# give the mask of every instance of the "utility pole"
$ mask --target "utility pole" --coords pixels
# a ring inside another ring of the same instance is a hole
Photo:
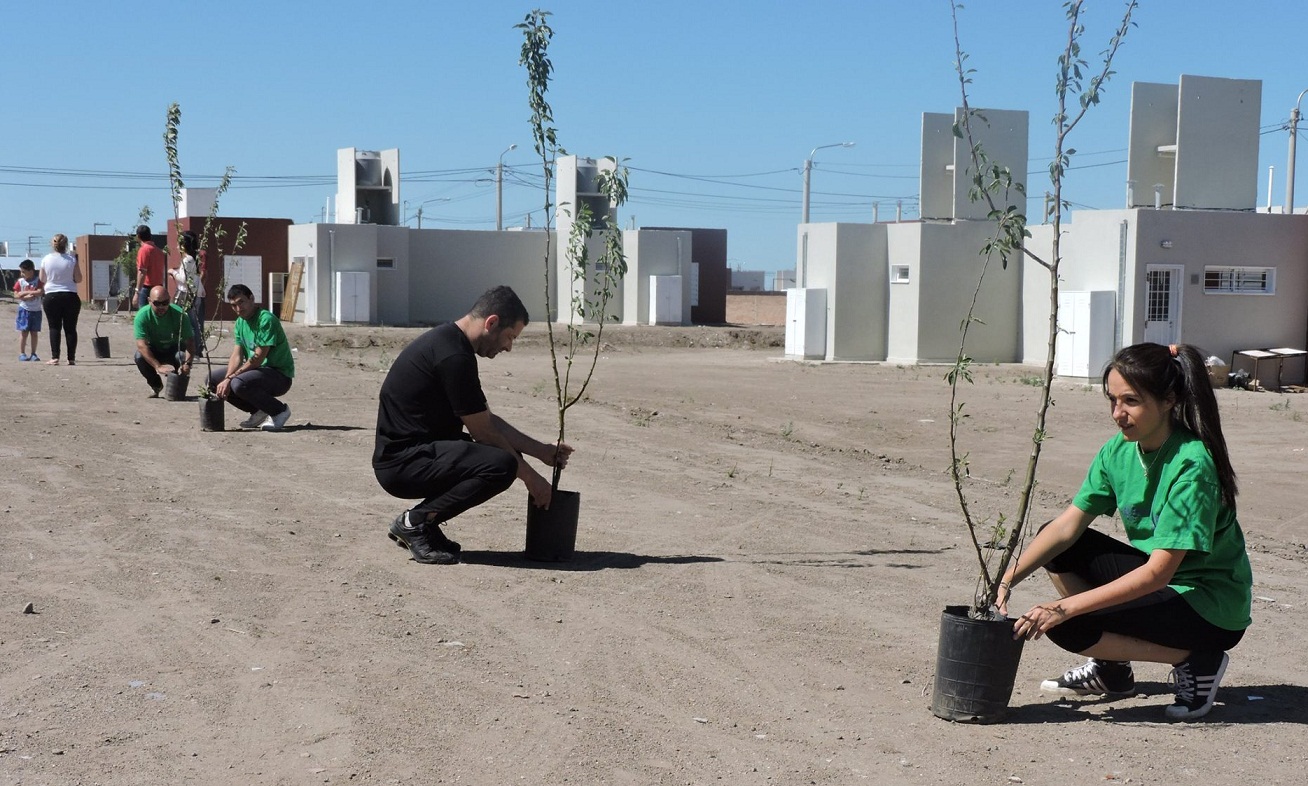
[[[1289,142],[1287,176],[1286,206],[1285,210],[1286,214],[1293,214],[1294,208],[1295,167],[1297,131],[1298,122],[1300,117],[1300,105],[1307,90],[1303,90],[1299,95],[1295,107],[1291,113],[1289,127]]]
[[[503,228],[502,211],[503,177],[503,156],[517,147],[515,142],[502,152],[498,159],[496,170],[496,230],[501,232]]]

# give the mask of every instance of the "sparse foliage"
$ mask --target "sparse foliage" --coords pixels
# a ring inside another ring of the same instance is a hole
[[[555,311],[553,292],[554,275],[550,263],[554,207],[552,193],[554,173],[558,157],[567,153],[558,143],[553,114],[546,97],[554,70],[548,51],[554,32],[548,23],[549,12],[536,9],[515,27],[523,33],[519,62],[527,73],[534,150],[541,161],[544,180],[545,287],[546,317],[558,421],[558,443],[566,439],[566,412],[583,398],[596,368],[605,324],[617,318],[609,309],[627,269],[620,230],[615,221],[616,209],[627,200],[629,171],[616,158],[607,157],[596,178],[597,189],[606,199],[608,209],[598,213],[584,201],[565,207],[573,221],[569,235],[560,252],[573,290],[566,323],[566,338],[557,335],[550,315]],[[599,258],[591,260],[591,240],[597,235],[604,240]],[[551,485],[557,491],[561,469],[555,466]],[[580,356],[582,362],[574,378],[574,364]]]
[[[1049,169],[1052,199],[1044,219],[1052,225],[1052,244],[1048,259],[1038,255],[1024,241],[1028,236],[1024,190],[1008,168],[990,160],[974,134],[974,123],[985,123],[984,114],[970,105],[969,89],[974,71],[968,68],[959,33],[959,2],[951,0],[957,74],[962,100],[961,120],[954,127],[955,136],[966,140],[971,156],[969,196],[974,201],[985,201],[994,229],[979,251],[984,258],[966,318],[962,321],[958,356],[946,378],[951,387],[949,433],[951,456],[950,473],[980,568],[971,614],[985,617],[997,599],[1000,578],[1024,542],[1042,447],[1047,437],[1046,420],[1050,406],[1058,328],[1058,302],[1062,212],[1069,204],[1063,197],[1064,180],[1074,149],[1067,146],[1068,137],[1090,108],[1100,102],[1105,85],[1112,75],[1111,65],[1130,27],[1139,2],[1127,0],[1120,24],[1102,54],[1097,70],[1092,73],[1081,54],[1085,0],[1068,0],[1064,5],[1068,26],[1068,35],[1058,61],[1055,89],[1057,107],[1052,120],[1056,130],[1054,150]],[[972,382],[970,367],[973,360],[966,355],[968,329],[976,320],[977,301],[991,261],[997,257],[1003,268],[1020,255],[1048,270],[1050,277],[1050,310],[1046,360],[1039,382],[1041,393],[1032,433],[1031,446],[1016,513],[1011,519],[1000,515],[996,529],[983,538],[986,528],[972,516],[965,487],[968,471],[967,453],[960,453],[960,428],[966,416],[960,397],[959,382]],[[993,541],[999,561],[993,566],[982,545]]]
[[[171,196],[174,209],[174,222],[180,220],[180,208],[184,183],[181,169],[178,144],[181,115],[180,104],[173,103],[168,106],[163,137],[166,157],[169,169]],[[212,236],[217,259],[224,256],[223,244],[228,232],[217,220],[220,200],[230,186],[236,168],[227,166],[216,190],[198,241],[195,277],[202,277],[205,251]],[[213,393],[206,384],[212,369],[212,354],[217,351],[221,343],[223,321],[222,316],[227,280],[225,274],[213,299],[213,317],[205,322],[200,335],[193,337],[198,348],[203,354],[206,364],[205,383],[199,388],[199,395],[208,399]],[[177,305],[184,311],[189,313],[200,283],[187,272],[187,297]],[[248,235],[247,224],[243,222],[239,225],[233,244],[233,253],[243,247]],[[148,208],[142,208],[142,224],[148,221]]]

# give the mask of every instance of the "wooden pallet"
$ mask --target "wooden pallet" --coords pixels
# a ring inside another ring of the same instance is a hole
[[[280,316],[281,322],[289,322],[293,321],[304,269],[304,263],[294,261],[291,265],[288,277],[283,292],[283,298]]]

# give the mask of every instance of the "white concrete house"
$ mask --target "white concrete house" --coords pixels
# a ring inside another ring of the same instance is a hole
[[[954,114],[923,114],[921,182],[922,221],[907,223],[849,224],[801,224],[798,229],[797,287],[825,290],[825,351],[817,354],[828,360],[886,360],[895,362],[952,361],[958,350],[959,327],[974,292],[983,260],[978,253],[991,226],[984,220],[989,207],[972,203],[968,195],[972,166],[968,142],[953,135],[953,124],[962,118],[960,110]],[[1012,362],[1019,358],[1021,280],[1014,262],[1005,276],[995,262],[996,274],[985,277],[977,314],[986,324],[974,324],[969,340],[969,354],[982,361]],[[1009,166],[1017,183],[1026,179],[1028,113],[1009,110],[981,110],[984,118],[973,121],[973,133],[995,163]],[[813,352],[787,350],[788,356],[811,356]],[[787,320],[804,318],[796,313]]]
[[[628,265],[619,312],[622,323],[637,325],[690,325],[691,321],[693,271],[691,263],[692,233],[688,231],[656,230],[630,230],[623,233],[623,243]]]
[[[1128,170],[1132,181],[1125,209],[1074,211],[1063,225],[1058,368],[1062,375],[1096,377],[1117,348],[1144,341],[1193,344],[1228,362],[1238,349],[1305,348],[1308,325],[1308,217],[1256,212],[1256,194],[1261,82],[1184,75],[1177,86],[1140,83],[1133,85]],[[786,353],[835,360],[951,362],[957,353],[959,332],[984,259],[978,253],[993,228],[984,219],[986,208],[967,199],[968,148],[950,131],[956,115],[924,115],[921,185],[922,222],[883,224],[809,224],[798,227],[798,287],[819,290],[824,297],[821,344]],[[994,262],[981,288],[967,353],[981,362],[1045,362],[1051,302],[1048,270],[1026,258],[1016,258],[1003,270]],[[993,160],[1009,166],[1016,176],[1026,170],[1026,113],[989,111],[981,142]],[[1028,248],[1049,260],[1052,227],[1032,224]],[[1284,382],[1303,381],[1308,372],[1302,362],[1284,363]]]
[[[508,284],[520,295],[534,321],[550,318],[570,308],[573,282],[560,268],[558,246],[566,241],[574,206],[585,200],[596,211],[611,209],[593,186],[600,162],[569,156],[558,161],[556,184],[557,225],[547,249],[544,231],[487,231],[408,228],[402,225],[398,150],[366,151],[347,148],[338,151],[337,222],[294,225],[287,230],[291,266],[303,265],[294,319],[311,325],[356,323],[402,325],[435,323],[461,317],[485,289],[498,284]],[[614,294],[609,310],[620,322],[690,324],[690,232],[630,231],[621,233],[630,265],[625,282]],[[545,292],[547,273],[556,299],[547,310]],[[662,297],[663,309],[651,305],[656,294]],[[673,306],[666,303],[674,292],[679,296]],[[632,317],[624,317],[624,308],[632,309]],[[663,278],[680,276],[676,284]],[[592,240],[592,254],[600,240]]]
[[[1059,373],[1096,378],[1115,349],[1143,341],[1192,344],[1228,362],[1237,350],[1287,347],[1304,349],[1308,319],[1308,217],[1257,212],[1256,197],[1261,82],[1256,81],[1184,76],[1178,85],[1133,84],[1128,168],[1132,181],[1125,210],[1075,211],[1066,227],[1061,277]],[[1023,362],[1044,361],[1049,309],[1048,273],[1034,264],[1024,268]],[[1063,310],[1075,298],[1089,295],[1113,306],[1088,319],[1084,309]],[[1050,228],[1033,226],[1032,250],[1049,249]],[[1303,363],[1285,363],[1284,381],[1303,381]],[[1086,355],[1089,344],[1099,349]]]

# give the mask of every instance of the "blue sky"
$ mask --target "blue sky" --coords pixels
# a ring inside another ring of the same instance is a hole
[[[492,1],[258,2],[92,2],[15,3],[3,13],[7,54],[0,153],[0,239],[22,254],[31,235],[42,253],[52,233],[88,234],[98,222],[126,231],[144,203],[154,209],[156,229],[172,214],[161,134],[169,102],[182,105],[181,163],[188,185],[211,187],[228,164],[238,177],[222,204],[223,215],[316,220],[334,193],[336,148],[400,149],[403,197],[411,214],[423,206],[423,227],[494,229],[493,168],[506,147],[505,223],[541,222],[540,167],[531,150],[524,71],[516,64],[521,37],[514,27],[534,5]],[[815,146],[850,140],[856,148],[820,150],[813,174],[812,221],[871,221],[874,200],[884,221],[903,198],[906,217],[915,217],[921,112],[950,112],[959,103],[948,0],[820,0],[541,2],[552,14],[555,79],[550,94],[561,144],[572,153],[629,158],[632,191],[622,224],[725,227],[731,267],[772,270],[793,267],[804,160]],[[1274,202],[1284,199],[1289,114],[1307,81],[1308,3],[1286,0],[1239,4],[1223,0],[1143,0],[1104,99],[1077,131],[1067,195],[1075,204],[1107,209],[1123,205],[1130,82],[1176,82],[1182,73],[1263,80],[1260,204],[1265,198],[1269,165],[1275,166]],[[1052,139],[1053,69],[1067,30],[1061,3],[1050,0],[971,0],[961,14],[963,43],[974,74],[973,104],[1031,111],[1030,193],[1041,194]],[[1119,17],[1123,3],[1090,0],[1083,53],[1093,63]],[[1307,159],[1298,166],[1297,202],[1308,204]]]

